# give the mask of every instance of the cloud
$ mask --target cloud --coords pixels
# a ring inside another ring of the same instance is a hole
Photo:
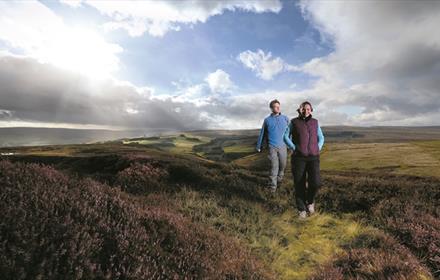
[[[119,69],[120,60],[119,62],[118,54],[124,50],[117,44],[107,42],[99,33],[91,29],[75,28],[65,25],[61,17],[58,16],[51,10],[43,4],[37,1],[20,1],[14,2],[0,1],[0,41],[4,41],[8,48],[17,50],[15,52],[27,55],[35,58],[44,63],[49,63],[69,70],[83,73],[97,78],[105,77]]]
[[[371,125],[378,124],[420,124],[421,120],[426,121],[426,125],[437,124],[440,107],[440,79],[440,38],[436,31],[440,23],[440,1],[386,1],[380,2],[358,1],[345,2],[329,1],[302,1],[300,6],[304,15],[319,31],[324,40],[333,44],[335,50],[327,56],[313,59],[300,67],[307,73],[319,78],[317,84],[307,92],[318,98],[322,104],[329,108],[342,104],[363,107],[362,112],[352,117],[351,121],[357,124]]]
[[[254,128],[260,125],[261,119],[269,113],[268,100],[280,96],[280,92],[261,92],[249,94],[228,95],[212,93],[207,81],[192,85],[181,85],[177,83],[178,88],[175,95],[165,95],[158,93],[152,87],[138,87],[128,82],[112,79],[98,80],[48,64],[42,63],[33,58],[2,53],[0,57],[0,126],[7,126],[24,124],[34,126],[68,127],[128,129],[165,130],[171,131],[178,130],[207,129],[227,129]],[[216,71],[209,74],[223,76],[226,72]],[[300,96],[296,96],[295,103],[299,102]],[[293,111],[293,107],[288,110],[286,105],[286,112]]]
[[[58,124],[116,127],[130,129],[154,129],[175,130],[198,129],[207,127],[207,123],[194,108],[194,104],[185,102],[176,103],[170,100],[161,100],[154,97],[154,90],[148,87],[137,87],[127,82],[110,79],[97,81],[83,75],[61,69],[53,65],[41,63],[32,58],[19,56],[3,55],[0,58],[0,121],[7,122],[47,123]]]
[[[7,126],[24,124],[35,126],[129,129],[164,130],[219,129],[242,129],[259,127],[263,118],[270,113],[268,102],[276,97],[281,100],[283,113],[293,117],[297,104],[303,101],[304,95],[293,92],[265,91],[260,92],[228,94],[212,92],[207,81],[196,84],[176,83],[176,93],[172,95],[164,95],[149,87],[138,87],[128,82],[112,79],[98,80],[48,64],[42,63],[33,58],[2,53],[0,57],[0,126]],[[217,70],[207,75],[213,74],[223,76],[226,72]]]
[[[194,104],[201,113],[203,115],[207,117],[208,112],[202,112],[206,107],[210,107],[211,113],[215,111],[212,106],[224,106],[227,104],[227,100],[232,97],[232,91],[238,88],[232,81],[229,74],[220,68],[215,71],[207,74],[203,81],[195,84],[183,78],[178,81],[173,81],[172,84],[176,87],[172,94],[159,94],[154,96],[157,98],[163,100],[171,100],[172,102]]]
[[[248,50],[240,53],[237,58],[245,67],[250,69],[256,73],[257,77],[266,80],[271,80],[275,76],[280,73],[284,71],[298,71],[300,70],[297,66],[291,65],[285,62],[279,57],[272,57],[271,51],[265,54],[263,50],[259,49],[255,52]]]
[[[209,74],[208,75],[205,79],[206,83],[207,82],[212,93],[226,93],[230,91],[234,86],[234,85],[230,78],[230,75],[223,70],[221,69],[217,69],[216,71]]]
[[[298,104],[305,100],[311,101],[315,109],[314,114],[322,125],[338,124],[355,125],[422,125],[439,124],[440,112],[440,38],[435,31],[440,24],[440,4],[436,2],[381,2],[355,1],[347,2],[325,1],[306,1],[299,4],[305,18],[320,32],[322,39],[335,50],[323,57],[316,57],[300,65],[291,65],[270,52],[259,49],[240,53],[236,59],[262,79],[269,80],[284,72],[300,71],[317,78],[309,89],[292,84],[285,90],[264,90],[244,93],[225,70],[217,69],[195,83],[183,81],[175,82],[176,91],[169,95],[149,86],[141,87],[106,76],[95,80],[92,74],[75,70],[88,69],[99,72],[100,67],[113,71],[119,67],[118,55],[123,48],[106,40],[98,33],[83,33],[66,26],[63,20],[40,2],[0,2],[0,38],[10,51],[0,50],[0,123],[25,123],[99,127],[115,127],[175,130],[217,128],[239,129],[260,127],[263,118],[269,113],[268,101],[275,98],[280,99],[283,113],[293,118]],[[224,11],[238,9],[256,12],[270,11],[277,12],[276,1],[232,2],[200,1],[191,10],[189,2],[172,1],[168,2],[146,1],[131,3],[116,13],[118,2],[86,2],[76,5],[103,5],[98,9],[116,24],[138,24],[133,32],[137,35],[147,32],[159,35],[187,24],[196,24]],[[159,7],[155,14],[145,11],[144,2]],[[75,35],[70,39],[63,34]],[[84,42],[84,47],[74,44]]]
[[[7,50],[0,50],[0,126],[22,125],[70,127],[180,130],[214,128],[248,128],[257,126],[259,119],[255,114],[263,115],[267,112],[265,97],[261,95],[261,109],[254,106],[260,102],[248,97],[232,96],[231,92],[237,88],[227,71],[219,69],[207,74],[205,79],[196,84],[179,85],[175,93],[168,95],[158,92],[152,87],[138,87],[129,82],[113,79],[111,73],[98,79],[90,73],[79,70],[98,69],[93,67],[119,68],[119,61],[117,55],[122,50],[115,44],[109,43],[97,33],[92,36],[73,29],[66,25],[62,19],[40,2],[30,1],[25,4],[21,2],[0,2],[1,13],[0,40],[6,43]],[[247,8],[257,7],[255,11],[260,12],[259,5],[266,5],[270,2],[256,2]],[[255,100],[254,104],[248,104],[249,100]],[[111,64],[99,64],[102,62],[110,62]]]
[[[61,4],[62,3],[68,5],[75,8],[80,7],[82,4],[82,0],[59,0]]]
[[[278,13],[281,9],[283,4],[278,0],[253,1],[229,0],[220,1],[214,0],[209,1],[201,0],[190,1],[188,0],[176,1],[172,0],[166,1],[104,1],[82,0],[81,4],[91,6],[97,9],[100,13],[113,19],[103,26],[108,30],[121,29],[125,29],[129,35],[135,37],[143,35],[146,32],[153,36],[161,37],[171,30],[180,30],[181,24],[196,24],[200,22],[205,23],[211,16],[220,15],[225,11],[233,11],[238,10],[257,13],[270,12]]]

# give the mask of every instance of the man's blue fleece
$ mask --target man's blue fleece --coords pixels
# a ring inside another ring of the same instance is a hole
[[[286,145],[283,140],[283,136],[286,129],[289,123],[289,119],[287,116],[280,113],[278,114],[273,114],[273,113],[264,119],[257,143],[256,149],[260,151],[264,136],[267,135],[268,139],[269,146],[276,147],[282,147]]]

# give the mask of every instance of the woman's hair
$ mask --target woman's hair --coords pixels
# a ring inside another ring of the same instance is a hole
[[[310,102],[309,101],[305,101],[300,104],[298,109],[297,110],[297,111],[299,115],[303,114],[301,112],[303,108],[307,105],[309,105],[311,109],[312,113],[313,112],[313,108]]]
[[[272,100],[269,104],[269,107],[272,108],[273,104],[278,103],[280,106],[280,102],[276,99]]]

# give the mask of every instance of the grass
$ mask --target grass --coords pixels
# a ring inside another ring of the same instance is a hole
[[[224,152],[227,153],[251,153],[255,152],[255,148],[254,146],[244,145],[231,145],[233,146],[228,146],[223,148]]]
[[[307,279],[316,269],[320,265],[332,259],[338,252],[342,251],[341,246],[349,242],[365,230],[362,226],[348,217],[338,218],[328,214],[318,214],[305,221],[298,220],[294,211],[290,210],[274,220],[274,225],[282,234],[283,238],[283,242],[276,240],[271,245],[271,250],[275,251],[276,255],[271,264],[279,274],[281,279]]]
[[[440,140],[436,140],[432,141],[418,141],[410,142],[413,144],[421,148],[422,148],[423,151],[430,154],[431,155],[436,159],[440,161]]]
[[[160,149],[166,151],[177,154],[178,153],[189,154],[193,154],[193,147],[200,144],[209,142],[211,138],[204,136],[198,136],[187,133],[186,134],[174,135],[155,137],[141,138],[125,140],[124,139],[123,144],[138,144]]]
[[[321,156],[321,170],[384,170],[392,174],[402,174],[424,176],[433,176],[440,177],[440,153],[438,152],[440,147],[440,141],[419,141],[415,142],[391,143],[326,143]]]
[[[174,196],[175,203],[184,215],[192,218],[194,222],[206,224],[230,236],[235,236],[243,243],[250,247],[255,254],[261,256],[267,265],[276,271],[277,279],[307,279],[311,276],[318,266],[328,261],[338,253],[343,245],[348,243],[358,235],[367,231],[369,228],[356,222],[349,213],[340,217],[324,213],[317,213],[306,220],[299,220],[296,211],[289,209],[280,214],[275,215],[260,205],[251,202],[247,202],[237,198],[232,198],[225,201],[217,196],[202,193],[189,189],[183,189]],[[277,203],[289,203],[283,198],[279,198]]]

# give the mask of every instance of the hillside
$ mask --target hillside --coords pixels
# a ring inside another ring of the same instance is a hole
[[[264,153],[256,154],[253,150],[257,131],[195,131],[166,136],[127,138],[103,143],[2,148],[0,165],[1,205],[3,213],[1,232],[2,275],[11,275],[11,279],[41,276],[48,279],[67,272],[73,278],[166,279],[177,277],[221,279],[432,279],[440,277],[440,223],[439,214],[440,188],[439,169],[440,163],[439,142],[436,132],[413,130],[417,137],[407,137],[409,130],[366,134],[351,128],[345,131],[336,129],[323,132],[328,135],[321,158],[323,183],[317,199],[317,214],[304,221],[298,219],[293,204],[292,180],[289,166],[286,180],[277,194],[268,193],[264,188],[268,163]]]

